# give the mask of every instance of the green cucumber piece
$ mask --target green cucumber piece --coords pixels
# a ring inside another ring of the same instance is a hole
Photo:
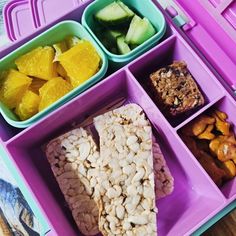
[[[129,27],[128,31],[126,35],[125,41],[129,44],[131,40],[136,29],[140,23],[142,19],[139,16],[135,15],[132,20]]]
[[[121,1],[117,1],[117,2],[120,6],[121,7],[125,10],[130,17],[133,17],[135,15],[133,11],[127,6],[122,2]]]
[[[117,37],[117,46],[119,53],[123,55],[124,54],[126,54],[130,52],[132,50],[128,47],[130,46],[125,42],[125,38],[124,36],[121,36]]]
[[[128,12],[121,7],[117,2],[113,2],[97,12],[95,15],[95,19],[105,26],[112,26],[127,22],[134,16],[130,16],[130,12]]]
[[[117,30],[108,30],[107,35],[111,38],[116,41],[117,37],[124,35],[123,34],[121,31]]]
[[[131,22],[130,27],[126,36],[126,41],[128,44],[132,44],[139,45],[141,44],[153,36],[156,32],[154,28],[150,22],[147,18],[139,19],[135,19],[134,20],[135,16]]]

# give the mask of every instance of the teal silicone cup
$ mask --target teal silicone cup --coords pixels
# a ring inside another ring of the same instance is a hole
[[[67,94],[55,102],[47,108],[38,113],[32,117],[24,121],[20,121],[18,117],[9,109],[2,103],[0,101],[0,111],[5,120],[11,125],[18,128],[24,128],[29,126],[33,124],[46,115],[60,106],[64,104],[69,100],[81,93],[88,88],[103,78],[108,68],[108,64],[106,56],[96,42],[82,25],[74,21],[64,21],[59,23],[38,36],[33,39],[19,48],[0,60],[0,71],[6,70],[12,68],[16,68],[15,60],[22,55],[40,46],[53,45],[53,44],[62,40],[67,36],[73,35],[78,37],[82,39],[85,39],[91,42],[100,56],[102,61],[100,70],[96,74],[79,86],[71,91]]]
[[[126,64],[144,52],[151,48],[162,38],[165,33],[166,29],[166,24],[164,16],[154,3],[150,0],[122,0],[122,2],[132,9],[140,16],[148,18],[155,28],[157,32],[156,34],[142,44],[137,47],[127,54],[123,55],[114,54],[106,49],[106,48],[102,43],[97,37],[94,32],[100,24],[96,22],[94,18],[94,14],[101,9],[115,1],[113,0],[97,0],[88,5],[85,10],[82,16],[82,25],[84,25],[92,36],[93,36],[99,45],[104,51],[111,62],[120,63],[122,67],[122,65]]]

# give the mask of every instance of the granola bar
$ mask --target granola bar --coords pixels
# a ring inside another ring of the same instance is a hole
[[[155,101],[167,116],[175,116],[179,115],[196,108],[204,104],[204,98],[192,76],[188,70],[185,62],[181,61],[179,62],[175,61],[174,63],[158,70],[150,75],[150,79],[149,82],[152,90],[152,94]]]

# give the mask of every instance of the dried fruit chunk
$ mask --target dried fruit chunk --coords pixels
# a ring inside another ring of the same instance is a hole
[[[91,135],[86,130],[79,128],[71,131],[51,141],[47,146],[46,151],[46,155],[60,188],[63,193],[71,211],[74,219],[78,227],[83,234],[84,235],[95,235],[99,233],[98,226],[98,220],[99,214],[98,207],[93,197],[94,187],[96,184],[96,170],[91,163],[96,163],[99,156],[96,145]],[[99,174],[97,170],[97,175]]]
[[[40,97],[36,94],[31,91],[28,90],[24,95],[22,98],[21,102],[17,105],[15,112],[18,116],[19,116],[20,120],[26,120],[34,115],[38,112],[39,103],[40,101]]]
[[[25,54],[18,58],[15,62],[19,71],[27,75],[36,77],[42,79],[48,80],[52,78],[57,76],[56,74],[56,70],[55,65],[53,62],[55,53],[52,47],[47,46],[45,47],[39,47]]]
[[[32,79],[21,73],[13,69],[11,69],[6,75],[2,82],[0,92],[0,101],[4,103],[7,107],[11,109],[16,107],[17,105],[21,100],[24,94],[30,85],[32,80]]]
[[[199,138],[197,139],[202,139],[211,140],[215,138],[215,135],[212,133],[210,132],[214,129],[214,125],[208,125],[204,132],[197,136]]]
[[[222,163],[221,162],[221,167],[225,170],[226,174],[226,178],[229,179],[230,179],[236,176],[236,169],[235,165],[233,161],[230,160]]]
[[[229,142],[226,141],[222,142],[219,146],[219,147],[217,151],[217,156],[219,160],[223,162],[227,161],[231,159],[235,159],[236,157],[236,144]]]
[[[223,117],[222,116],[224,115],[222,114],[218,112],[219,113],[213,113],[213,117],[214,116],[216,120],[216,124],[215,125],[217,130],[220,131],[223,135],[228,136],[230,133],[230,124],[224,120],[221,120],[219,116]]]
[[[227,114],[221,111],[217,110],[216,109],[215,114],[223,121],[224,121],[228,118]]]
[[[93,45],[88,41],[83,40],[75,46],[70,49],[59,56],[58,59],[65,70],[70,79],[71,84],[74,88],[80,85],[91,77],[98,71],[100,60],[100,58]]]
[[[211,125],[215,123],[215,119],[211,117],[204,115],[202,115],[194,121],[192,126],[193,134],[194,136],[198,136],[199,135],[206,129],[207,125]]]
[[[222,180],[225,176],[226,175],[225,171],[218,167],[215,162],[213,158],[205,152],[204,151],[200,151],[200,158],[198,158],[199,161],[202,166],[206,171],[215,183],[219,186],[222,184]]]
[[[72,90],[72,86],[66,81],[60,77],[57,77],[50,80],[41,87],[39,91],[41,100],[39,106],[39,112],[49,106],[60,98],[62,97],[70,91]]]

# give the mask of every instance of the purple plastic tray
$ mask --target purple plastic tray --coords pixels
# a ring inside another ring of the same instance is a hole
[[[178,135],[179,130],[208,109],[215,107],[227,113],[230,121],[236,125],[236,105],[235,101],[203,61],[168,21],[169,25],[165,36],[162,42],[146,53],[93,87],[49,115],[34,125],[24,130],[12,128],[0,116],[0,138],[9,155],[15,163],[47,219],[52,230],[46,235],[80,235],[68,209],[65,205],[63,196],[54,178],[42,148],[48,141],[72,128],[72,124],[81,122],[87,117],[94,114],[104,106],[119,98],[125,98],[126,102],[133,102],[139,104],[144,110],[152,124],[158,141],[175,180],[174,192],[169,196],[156,202],[159,208],[158,219],[158,232],[160,236],[173,235],[190,235],[229,204],[236,199],[236,178],[230,181],[220,188],[216,186]],[[206,99],[206,104],[195,113],[178,120],[167,119],[148,95],[141,85],[151,72],[174,60],[185,60],[191,73],[200,87]],[[88,3],[84,3],[56,21],[68,19],[80,21],[83,10]],[[27,41],[29,37],[8,49],[10,51]],[[32,38],[41,31],[29,36]],[[8,52],[4,50],[3,55]]]

